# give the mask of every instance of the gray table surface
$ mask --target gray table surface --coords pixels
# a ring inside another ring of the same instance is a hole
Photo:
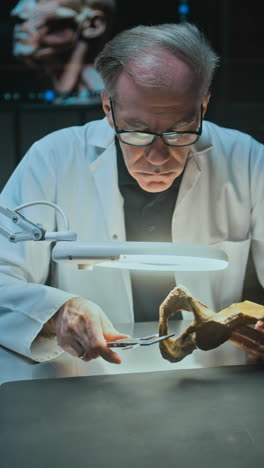
[[[0,346],[0,384],[7,382],[21,380],[43,379],[82,376],[135,373],[142,372],[164,371],[180,369],[188,369],[235,365],[254,364],[255,360],[229,342],[227,342],[214,350],[206,351],[196,350],[190,355],[178,363],[171,363],[163,359],[160,353],[158,344],[145,347],[139,347],[134,349],[117,351],[122,359],[122,364],[116,365],[107,362],[100,358],[88,363],[83,362],[81,359],[74,357],[65,352],[57,358],[47,362],[41,363],[36,363]],[[158,332],[158,326],[157,322],[143,322],[145,323],[125,324],[119,324],[118,329],[122,332],[127,333],[135,337],[141,337],[150,335]],[[170,332],[175,332],[177,337],[191,322],[186,320],[179,320],[181,321],[170,322]]]

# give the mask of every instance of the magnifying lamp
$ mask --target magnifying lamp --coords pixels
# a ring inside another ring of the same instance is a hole
[[[121,242],[117,241],[97,242],[77,242],[57,242],[52,252],[52,257],[55,262],[63,262],[77,264],[82,269],[91,269],[93,266],[113,268],[120,268],[133,270],[162,271],[211,271],[220,270],[226,268],[228,264],[228,260],[226,254],[221,249],[211,246],[163,242]]]
[[[69,231],[68,219],[58,205],[43,200],[28,203],[12,209],[0,205],[0,212],[11,220],[21,231],[13,232],[0,224],[0,232],[13,243],[25,241],[57,241],[52,251],[52,259],[57,262],[77,264],[82,269],[91,269],[95,266],[136,270],[157,271],[213,271],[225,269],[228,264],[228,257],[224,251],[216,247],[207,245],[163,242],[124,242],[116,241],[94,242],[78,242],[76,233]],[[41,224],[32,222],[18,212],[32,205],[47,205],[57,210],[64,219],[65,225],[65,231],[47,232]]]

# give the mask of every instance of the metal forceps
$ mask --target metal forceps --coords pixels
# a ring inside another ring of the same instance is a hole
[[[139,338],[129,338],[112,341],[107,342],[108,347],[115,348],[120,348],[124,350],[135,348],[141,346],[148,346],[159,342],[167,339],[175,335],[175,333],[173,333],[168,335],[160,336],[156,334],[150,336]]]

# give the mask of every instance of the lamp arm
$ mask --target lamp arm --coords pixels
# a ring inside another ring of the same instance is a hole
[[[6,237],[9,241],[13,243],[22,242],[30,240],[37,241],[41,241],[45,240],[54,241],[63,240],[68,241],[72,241],[76,240],[77,236],[75,232],[68,231],[48,232],[44,229],[42,225],[38,223],[34,223],[29,220],[24,216],[18,213],[17,209],[22,209],[22,207],[18,207],[19,208],[13,210],[4,206],[0,205],[0,213],[7,217],[17,226],[21,228],[21,232],[13,232],[6,228],[0,225],[0,233]],[[40,202],[33,202],[36,204],[45,204],[50,205],[53,207],[57,207],[57,205],[42,201]],[[25,208],[32,205],[33,203],[22,206]]]

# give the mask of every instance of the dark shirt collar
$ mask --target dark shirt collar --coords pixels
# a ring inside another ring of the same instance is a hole
[[[115,137],[115,141],[117,154],[117,156],[118,176],[119,186],[124,185],[130,185],[130,184],[134,185],[138,185],[137,181],[132,177],[128,171],[126,166],[124,160],[121,148],[117,137]]]

